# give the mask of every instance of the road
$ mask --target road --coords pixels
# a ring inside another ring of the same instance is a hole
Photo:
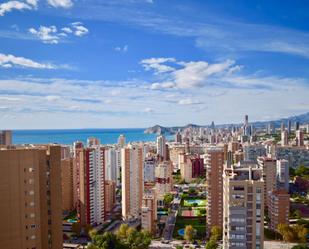
[[[171,205],[171,210],[166,222],[165,228],[163,232],[163,236],[164,240],[169,241],[171,241],[173,237],[173,233],[175,225],[178,212],[181,199],[176,195]]]

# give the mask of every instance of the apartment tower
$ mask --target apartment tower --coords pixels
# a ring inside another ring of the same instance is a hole
[[[264,237],[264,228],[263,224],[264,220],[264,190],[263,192],[264,184],[262,174],[262,170],[255,164],[245,164],[232,165],[229,167],[225,167],[223,177],[223,187],[224,191],[223,198],[224,220],[223,233],[223,249],[263,249]]]
[[[62,249],[62,212],[61,189],[61,150],[60,146],[42,146],[38,147],[22,147],[14,149],[4,149],[0,150],[0,218],[1,222],[0,233],[0,248],[11,249],[24,249],[28,248],[47,249]]]
[[[122,215],[124,219],[135,218],[140,216],[141,207],[142,203],[143,189],[143,148],[140,146],[131,144],[121,150],[121,155],[122,189]]]
[[[223,185],[222,178],[224,159],[224,150],[220,147],[210,147],[206,149],[205,161],[206,167],[206,186],[207,184],[206,190],[208,194],[208,200],[206,208],[207,210],[207,224],[209,232],[213,226],[218,226],[222,228],[223,224]]]

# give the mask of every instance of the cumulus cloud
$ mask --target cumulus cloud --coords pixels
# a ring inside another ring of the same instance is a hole
[[[25,1],[10,1],[0,4],[0,16],[3,16],[5,13],[10,12],[13,10],[29,10],[33,9],[37,7],[37,0],[29,0]]]
[[[242,68],[238,65],[234,66],[235,61],[231,60],[227,60],[222,62],[216,63],[211,64],[205,61],[189,61],[191,62],[178,61],[174,58],[152,58],[143,60],[141,62],[146,71],[153,70],[155,74],[163,73],[165,77],[162,82],[153,83],[150,87],[152,89],[187,88],[201,87],[207,84],[210,78],[218,77],[225,74],[230,74],[238,71]],[[176,65],[174,66],[166,65],[166,63],[172,63]]]
[[[7,68],[15,66],[30,68],[41,69],[54,69],[56,68],[54,65],[50,64],[36,62],[30,59],[29,59],[22,57],[17,57],[13,55],[8,54],[8,55],[0,53],[0,67],[4,67]]]
[[[56,44],[57,44],[60,38],[59,34],[57,32],[57,28],[54,26],[50,26],[48,27],[44,26],[40,26],[39,29],[31,28],[29,30],[30,33],[36,36],[45,43]]]
[[[85,35],[89,33],[89,30],[84,26],[83,25],[81,22],[75,22],[71,24],[73,28],[73,32],[76,36],[80,36],[80,37]]]
[[[59,8],[71,8],[73,5],[73,1],[69,0],[47,0],[48,4],[54,7]]]
[[[150,59],[145,59],[140,62],[141,64],[147,72],[148,71],[153,70],[156,74],[170,72],[175,70],[176,69],[163,63],[173,62],[177,62],[175,58],[148,58]]]
[[[84,27],[82,23],[78,22],[77,23],[73,23],[69,25],[71,26],[64,27],[59,30],[56,26],[52,25],[53,26],[41,26],[37,29],[33,28],[30,28],[29,31],[32,35],[34,35],[40,40],[44,43],[53,44],[58,44],[61,40],[62,39],[68,37],[69,35],[73,35],[81,37],[82,36],[86,35],[89,31],[86,27]]]

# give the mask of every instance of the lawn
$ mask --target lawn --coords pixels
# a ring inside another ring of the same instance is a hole
[[[195,218],[186,218],[179,216],[177,216],[177,220],[176,221],[174,230],[173,235],[173,237],[179,239],[183,239],[183,237],[178,234],[178,230],[181,229],[185,228],[188,225],[192,225],[194,229],[196,229],[197,232],[196,239],[205,239],[206,235],[206,221],[205,217]]]
[[[206,199],[185,199],[183,202],[183,206],[186,207],[194,207],[196,205],[199,207],[206,207],[207,201]]]

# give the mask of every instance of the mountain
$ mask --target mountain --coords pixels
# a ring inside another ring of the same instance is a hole
[[[292,123],[298,122],[301,124],[309,124],[309,112],[303,114],[280,119],[271,121],[262,121],[250,122],[251,124],[257,128],[261,128],[266,126],[268,123],[273,122],[276,127],[280,127],[281,123],[284,122],[286,126],[289,119]],[[204,125],[202,126],[194,124],[189,124],[185,126],[171,127],[165,127],[158,125],[148,128],[144,131],[144,133],[151,134],[157,134],[159,135],[167,133],[172,134],[176,133],[179,130],[183,130],[187,128],[209,127],[209,125]],[[224,124],[216,125],[216,127],[223,128],[221,127],[237,126],[241,126],[242,124],[240,123],[238,124]]]

